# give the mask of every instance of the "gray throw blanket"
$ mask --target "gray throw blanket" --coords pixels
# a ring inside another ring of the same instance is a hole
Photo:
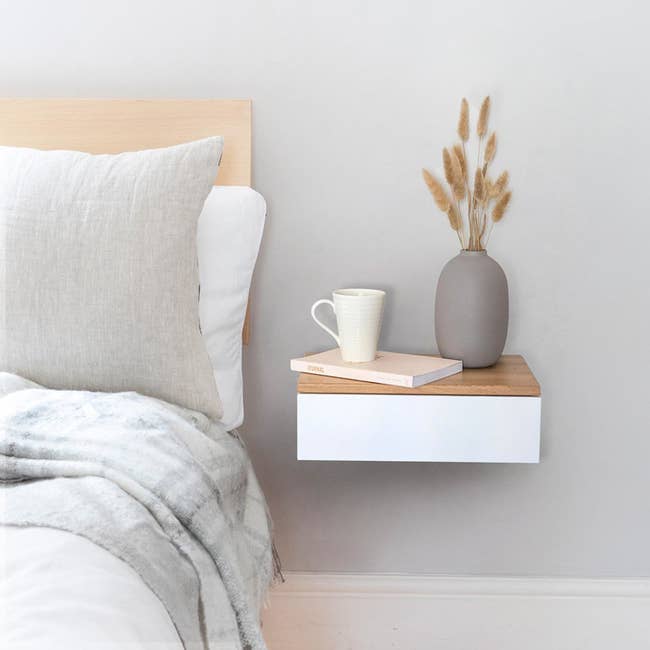
[[[259,610],[274,573],[274,557],[265,502],[246,452],[236,432],[229,432],[203,415],[134,393],[113,394],[46,390],[14,375],[0,374],[0,524],[19,526],[47,526],[82,535],[131,565],[164,604],[186,649],[264,649],[259,623]]]

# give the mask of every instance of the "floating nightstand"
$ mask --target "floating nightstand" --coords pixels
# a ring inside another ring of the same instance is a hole
[[[523,358],[518,355],[504,355],[495,366],[484,369],[469,369],[445,379],[412,389],[304,373],[299,375],[297,403],[297,456],[299,460],[519,463],[539,463],[541,398],[540,386]]]

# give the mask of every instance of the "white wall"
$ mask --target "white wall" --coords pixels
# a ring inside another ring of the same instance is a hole
[[[271,210],[255,287],[253,341],[247,353],[247,438],[275,517],[279,547],[288,568],[300,570],[412,572],[463,574],[650,575],[650,525],[647,518],[650,416],[647,408],[650,300],[648,286],[650,112],[648,10],[639,2],[402,1],[256,2],[117,0],[109,1],[3,2],[0,24],[0,94],[8,96],[239,97],[254,99],[254,177]],[[509,167],[515,192],[511,210],[489,247],[510,278],[512,316],[507,350],[525,354],[543,385],[543,460],[540,466],[482,466],[298,463],[295,459],[294,377],[287,368],[289,357],[330,345],[324,334],[309,322],[308,309],[314,300],[343,285],[376,285],[390,291],[382,344],[386,349],[433,351],[432,307],[436,275],[458,246],[421,183],[420,167],[437,165],[440,147],[451,140],[460,97],[466,94],[475,107],[489,91],[500,138],[498,164]]]

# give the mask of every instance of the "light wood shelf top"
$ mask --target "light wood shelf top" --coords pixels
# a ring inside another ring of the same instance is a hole
[[[456,375],[416,388],[407,388],[375,383],[358,381],[314,374],[300,373],[298,380],[298,393],[321,394],[382,394],[433,395],[522,396],[541,396],[541,391],[538,383],[523,357],[519,355],[504,355],[494,366],[482,369],[466,369]]]

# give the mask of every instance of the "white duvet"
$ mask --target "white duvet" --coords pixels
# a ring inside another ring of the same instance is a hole
[[[75,648],[110,650],[182,650],[182,645],[164,606],[142,581],[138,574],[125,563],[86,539],[71,533],[49,528],[35,528],[1,527],[2,569],[0,576],[0,646],[14,650],[71,650]]]

